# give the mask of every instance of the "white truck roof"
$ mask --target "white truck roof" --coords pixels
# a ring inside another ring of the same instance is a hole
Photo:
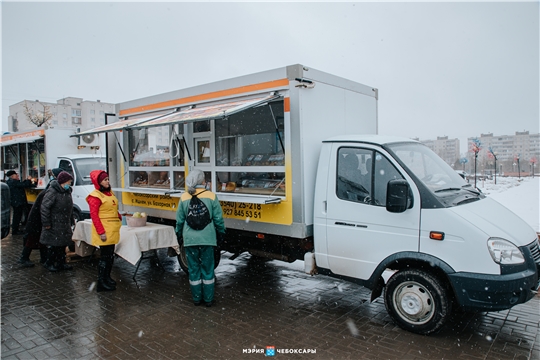
[[[409,142],[414,143],[418,143],[418,141],[409,138],[394,136],[373,135],[344,135],[332,137],[325,140],[322,142],[360,142],[369,143],[377,145],[381,145],[393,143]]]
[[[103,154],[65,154],[67,155],[58,156],[58,158],[63,158],[76,160],[77,159],[97,158],[103,158],[106,156]]]

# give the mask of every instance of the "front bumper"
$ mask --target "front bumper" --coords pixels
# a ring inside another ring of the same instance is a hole
[[[494,311],[508,309],[518,304],[525,303],[537,294],[540,287],[540,249],[538,239],[525,246],[519,247],[524,256],[525,262],[521,264],[511,265],[501,265],[501,275],[469,273],[458,273],[448,274],[449,278],[454,290],[455,295],[459,305],[466,310],[485,311]]]
[[[526,302],[536,295],[540,285],[536,267],[512,274],[498,275],[477,274],[469,273],[459,273],[449,274],[449,278],[451,282],[458,304],[466,310],[483,311],[495,311],[508,309],[518,304]]]

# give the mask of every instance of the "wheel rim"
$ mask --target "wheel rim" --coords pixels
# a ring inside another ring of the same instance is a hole
[[[412,281],[408,281],[399,285],[394,293],[393,300],[394,306],[398,311],[402,319],[412,324],[420,325],[428,322],[432,318],[435,313],[434,299],[428,290],[420,284]]]

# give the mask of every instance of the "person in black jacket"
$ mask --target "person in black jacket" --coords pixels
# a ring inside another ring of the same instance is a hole
[[[6,182],[10,189],[11,201],[11,205],[13,209],[12,225],[12,235],[19,235],[19,225],[21,221],[23,213],[24,211],[27,215],[28,209],[28,204],[26,196],[25,188],[35,187],[36,185],[30,176],[26,179],[28,180],[20,181],[19,174],[12,170],[5,173],[8,178]]]
[[[48,249],[47,260],[44,265],[48,270],[54,272],[64,270],[71,270],[73,267],[65,263],[66,257],[65,248],[69,245],[72,240],[72,229],[71,224],[73,205],[71,184],[73,177],[68,173],[63,171],[58,175],[57,180],[52,181],[50,186],[43,198],[41,205],[41,214],[42,230],[40,238],[40,243],[47,246]]]
[[[52,180],[55,180],[62,170],[59,168],[53,168],[51,172],[50,180],[45,189],[39,193],[29,213],[27,222],[26,223],[25,232],[23,236],[23,241],[25,242],[19,262],[24,267],[31,267],[35,265],[29,258],[33,249],[39,249],[40,253],[40,263],[44,264],[47,258],[47,250],[46,246],[40,243],[40,238],[42,229],[41,214],[41,204],[44,196],[51,184]]]

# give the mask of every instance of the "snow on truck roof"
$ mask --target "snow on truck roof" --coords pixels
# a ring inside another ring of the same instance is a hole
[[[332,137],[325,140],[322,142],[357,142],[368,143],[377,145],[381,145],[395,143],[404,143],[402,142],[418,143],[418,141],[408,138],[395,136],[373,135],[342,135]]]
[[[63,158],[76,160],[77,159],[97,158],[105,158],[105,155],[97,154],[68,154],[66,155],[58,156],[59,159]]]

